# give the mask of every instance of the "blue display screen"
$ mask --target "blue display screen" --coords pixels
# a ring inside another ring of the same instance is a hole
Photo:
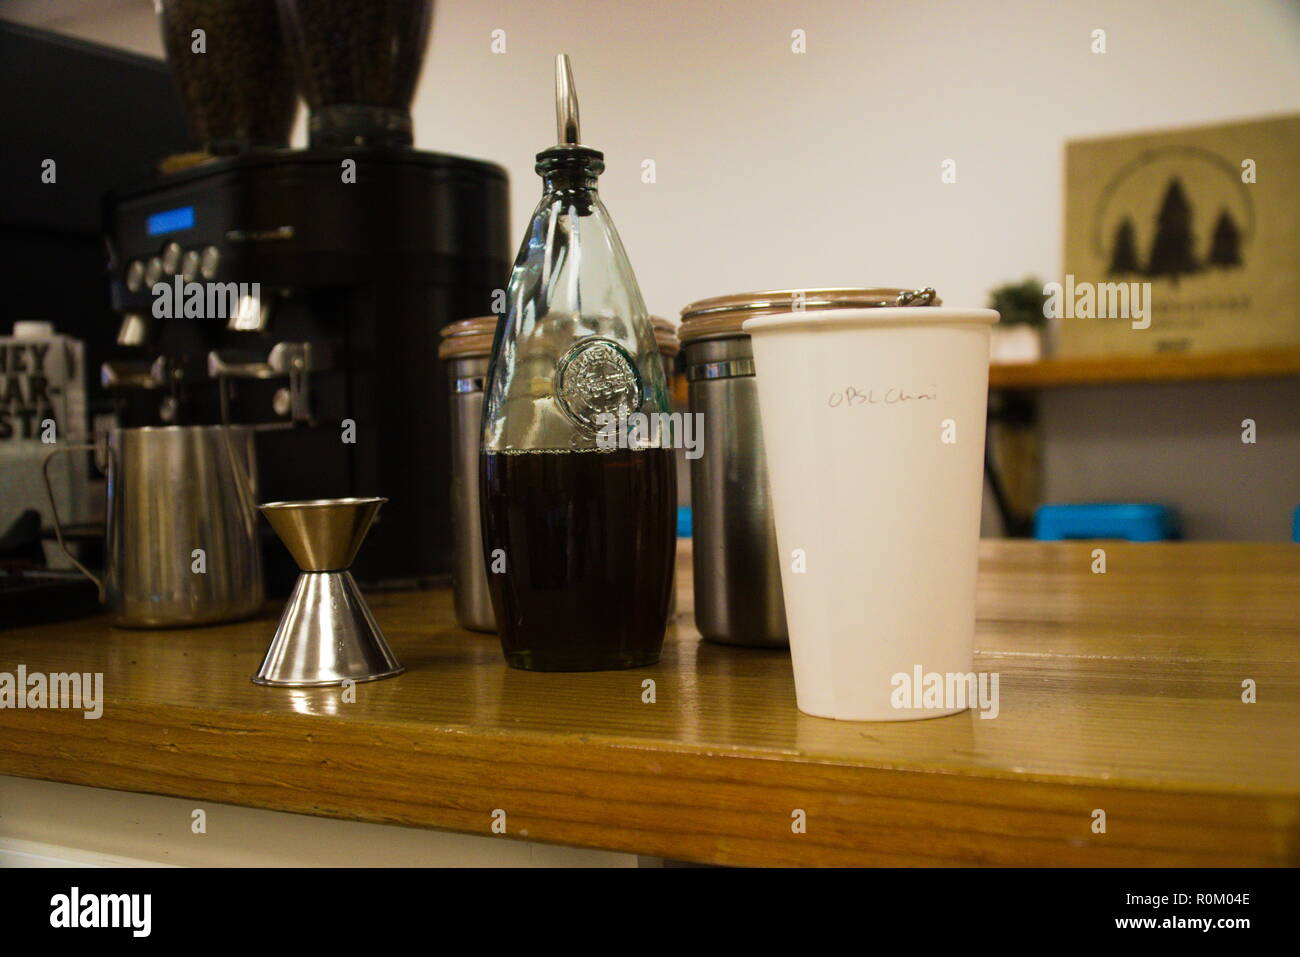
[[[194,206],[187,206],[152,214],[147,218],[147,235],[156,236],[192,228],[195,222]]]

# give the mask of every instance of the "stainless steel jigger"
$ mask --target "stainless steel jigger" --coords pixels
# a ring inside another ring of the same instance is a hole
[[[267,503],[259,507],[302,570],[265,658],[252,682],[264,685],[299,687],[338,685],[347,680],[362,682],[398,675],[405,670],[393,654],[348,569],[385,498],[369,497]]]

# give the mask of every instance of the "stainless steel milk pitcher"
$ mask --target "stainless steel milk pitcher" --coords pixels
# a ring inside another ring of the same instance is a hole
[[[66,547],[52,494],[50,504],[60,545],[76,566],[100,587],[100,599],[110,608],[116,624],[131,627],[180,627],[236,620],[259,612],[265,597],[257,529],[254,430],[237,426],[169,426],[114,429],[107,439],[108,474],[106,568],[102,580],[84,567]],[[92,444],[56,448],[45,458],[46,467],[56,454],[97,449]]]

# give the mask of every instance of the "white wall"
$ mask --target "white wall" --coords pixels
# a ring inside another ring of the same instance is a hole
[[[0,18],[76,37],[141,54],[162,58],[162,45],[152,0],[0,0]]]
[[[1178,508],[1185,538],[1207,540],[1289,540],[1293,510],[1300,506],[1300,378],[1232,382],[1148,384],[1116,388],[1073,388],[1044,391],[1039,406],[1043,443],[1043,487],[1053,501],[1135,501],[1168,503]],[[1248,417],[1257,423],[1256,443],[1242,443],[1242,421]]]
[[[540,190],[532,156],[554,141],[552,57],[561,50],[573,57],[586,141],[607,153],[603,193],[625,241],[651,311],[671,316],[693,298],[756,288],[844,284],[934,284],[950,304],[982,304],[990,286],[1028,274],[1058,275],[1062,241],[1062,149],[1066,138],[1300,110],[1300,5],[1288,0],[1105,0],[1101,2],[850,0],[436,0],[433,37],[414,111],[419,147],[494,159],[511,171],[514,231],[520,236]],[[149,0],[55,0],[42,4],[17,0],[15,10],[50,11],[43,26],[140,51],[160,51]],[[1106,29],[1108,53],[1090,53],[1091,30]],[[791,30],[807,31],[807,54],[790,53]],[[957,183],[940,183],[940,162],[957,160]],[[492,30],[506,30],[507,54],[490,52]],[[641,183],[641,161],[656,161],[658,183]]]

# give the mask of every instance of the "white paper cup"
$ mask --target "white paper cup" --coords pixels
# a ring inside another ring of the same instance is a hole
[[[894,307],[795,312],[749,319],[742,328],[751,335],[778,541],[798,707],[810,715],[847,720],[910,720],[952,714],[978,704],[966,695],[972,662],[990,330],[998,315],[992,310],[933,307]],[[935,674],[944,684],[934,695]]]

